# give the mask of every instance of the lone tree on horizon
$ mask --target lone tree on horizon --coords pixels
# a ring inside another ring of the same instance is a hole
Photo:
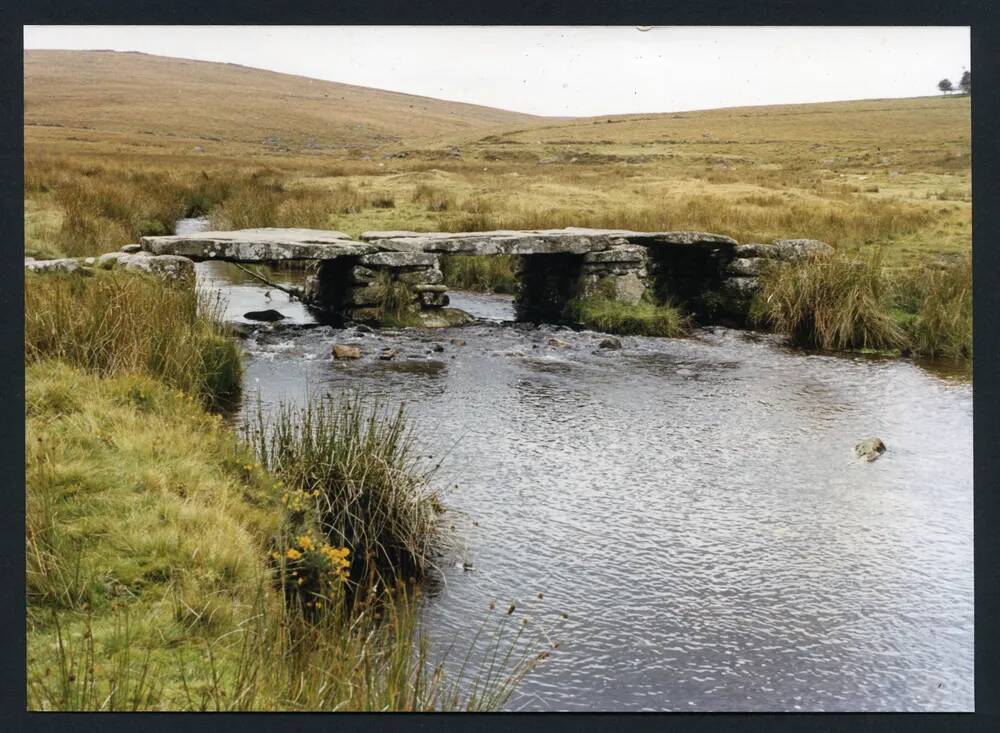
[[[950,93],[953,89],[952,83],[949,79],[945,78],[938,82],[938,87],[940,91],[944,94]]]
[[[959,86],[963,93],[967,95],[971,94],[971,72],[966,69],[963,73],[959,83]]]

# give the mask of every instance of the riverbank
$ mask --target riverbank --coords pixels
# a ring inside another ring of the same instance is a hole
[[[135,274],[97,273],[89,277],[51,275],[26,277],[26,520],[29,708],[43,710],[398,710],[497,708],[535,660],[518,657],[502,676],[495,669],[470,688],[445,675],[416,630],[418,586],[404,582],[425,573],[434,541],[433,518],[443,509],[406,455],[406,418],[343,403],[344,411],[285,412],[274,444],[259,433],[243,441],[214,409],[232,399],[232,384],[219,375],[240,374],[239,347],[211,313],[198,312],[196,293]],[[318,479],[306,451],[321,437],[325,452],[345,459],[324,464],[333,471]],[[490,622],[497,644],[513,643],[506,617]],[[352,503],[333,493],[351,485]]]

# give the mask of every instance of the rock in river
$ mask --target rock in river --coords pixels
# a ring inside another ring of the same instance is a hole
[[[338,360],[346,360],[357,359],[361,357],[361,351],[359,347],[345,344],[335,344],[332,349],[334,358]]]
[[[886,447],[881,439],[877,437],[871,437],[862,441],[855,446],[855,450],[857,457],[864,458],[869,462],[876,460],[886,451]]]
[[[394,359],[398,354],[398,350],[393,348],[384,348],[378,356],[379,360],[386,360],[386,361]]]
[[[602,339],[599,343],[599,348],[604,349],[618,350],[622,348],[622,344],[620,340],[612,337]]]
[[[549,346],[555,348],[567,348],[569,345],[569,343],[560,339],[556,338],[551,338],[547,341]]]
[[[283,320],[286,316],[274,309],[268,309],[266,310],[245,312],[244,317],[250,320],[269,322],[273,322]]]

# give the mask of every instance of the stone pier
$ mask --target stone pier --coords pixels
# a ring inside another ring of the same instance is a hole
[[[384,251],[353,258],[341,258],[319,263],[314,274],[307,278],[305,297],[309,302],[316,303],[344,318],[390,325],[421,325],[427,327],[456,325],[466,320],[461,311],[447,308],[449,299],[437,256],[418,252],[403,252]]]

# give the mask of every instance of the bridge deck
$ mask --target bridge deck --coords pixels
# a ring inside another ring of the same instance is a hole
[[[347,256],[361,256],[379,251],[384,248],[371,244],[352,240],[346,234],[337,231],[295,228],[260,228],[229,231],[215,231],[201,232],[184,235],[141,237],[142,248],[158,255],[168,254],[185,256],[195,260],[220,260],[251,263],[290,260],[327,260]]]
[[[358,257],[379,252],[396,252],[413,254],[518,255],[562,254],[582,255],[604,251],[624,243],[652,246],[669,245],[736,246],[736,241],[726,236],[700,232],[645,232],[576,228],[514,231],[510,230],[448,233],[444,232],[425,233],[406,231],[364,232],[358,241],[339,231],[289,228],[261,228],[230,231],[203,232],[186,235],[141,237],[142,248],[157,254],[181,255],[197,260],[213,259],[240,262],[260,262],[290,260],[328,260],[343,257]]]

